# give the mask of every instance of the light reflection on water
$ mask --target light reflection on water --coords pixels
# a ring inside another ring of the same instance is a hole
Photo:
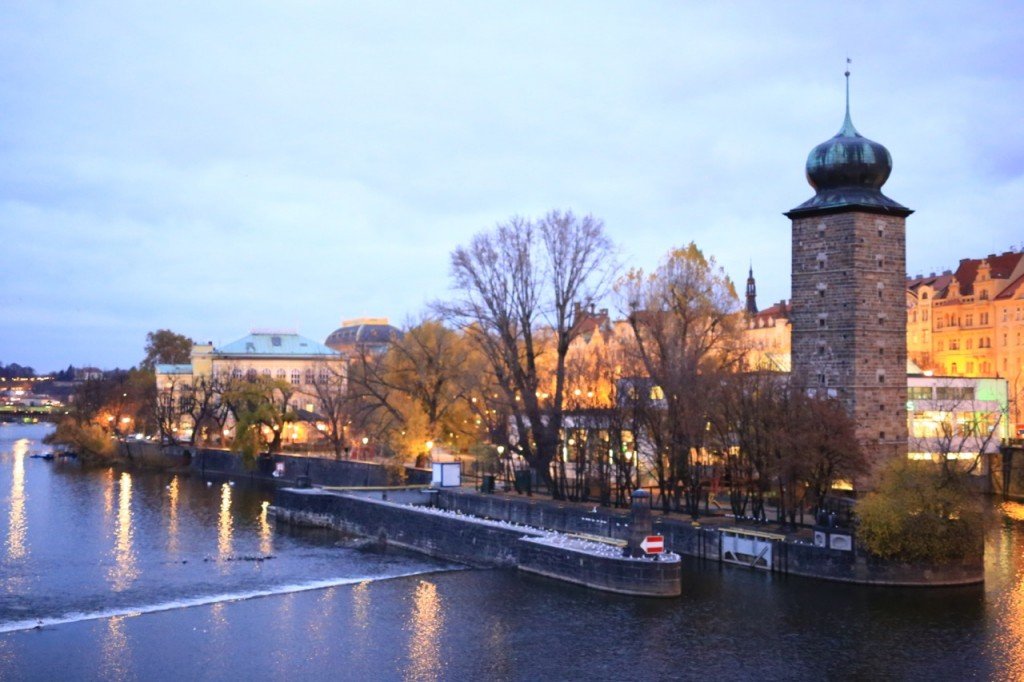
[[[25,508],[26,499],[25,486],[25,457],[28,451],[30,440],[22,438],[16,441],[13,447],[13,460],[7,544],[7,558],[13,561],[19,560],[25,557],[27,551],[26,546],[27,524]]]
[[[125,622],[126,616],[115,616],[108,619],[102,643],[102,661],[101,668],[103,680],[124,680],[129,679],[131,670],[131,652],[129,644],[129,639],[125,630]]]
[[[233,518],[231,512],[231,487],[225,482],[221,488],[221,498],[220,509],[218,517],[218,549],[219,557],[222,562],[231,556],[232,552],[233,526]]]
[[[438,680],[442,671],[440,656],[439,638],[444,624],[441,604],[436,585],[426,580],[420,580],[413,597],[413,610],[411,616],[411,628],[408,652],[409,664],[403,679],[417,681]]]
[[[118,498],[118,510],[115,526],[114,564],[111,568],[109,573],[113,591],[119,592],[129,588],[138,576],[137,561],[133,544],[132,487],[132,475],[124,471],[120,476]]]
[[[168,537],[167,542],[168,552],[176,556],[179,551],[179,526],[178,515],[179,493],[179,485],[178,476],[174,476],[167,488],[168,492],[169,507],[168,512]]]
[[[264,500],[261,504],[261,511],[258,519],[259,527],[260,551],[263,556],[268,556],[273,553],[272,530],[268,517],[268,511],[270,504],[269,500]]]

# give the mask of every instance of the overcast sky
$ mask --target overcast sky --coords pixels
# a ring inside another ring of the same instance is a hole
[[[803,169],[810,148],[835,134],[842,122],[845,57],[852,57],[852,116],[861,133],[889,147],[895,164],[884,193],[916,211],[907,221],[909,274],[955,268],[960,258],[982,256],[1024,243],[1024,5],[1017,3],[862,3],[494,2],[58,2],[5,2],[0,10],[0,225],[6,257],[0,280],[0,361],[29,364],[42,371],[74,365],[129,366],[140,361],[146,331],[167,327],[201,341],[231,342],[255,327],[291,328],[321,341],[346,318],[383,315],[400,324],[446,293],[450,251],[510,215],[537,216],[556,206],[601,217],[628,265],[652,266],[672,247],[694,241],[741,283],[752,260],[762,307],[790,295],[790,225],[782,213],[812,196]]]

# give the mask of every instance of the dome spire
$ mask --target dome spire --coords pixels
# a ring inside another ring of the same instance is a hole
[[[843,124],[839,134],[850,136],[855,136],[859,134],[853,125],[850,113],[850,65],[852,61],[848,56],[846,59],[847,67],[844,73],[846,82],[845,85],[845,116]]]
[[[825,211],[831,212],[856,208],[873,212],[908,215],[911,211],[887,197],[880,191],[892,171],[892,158],[884,146],[862,136],[853,125],[850,112],[849,80],[851,59],[847,58],[847,67],[844,74],[846,81],[845,115],[842,127],[834,137],[816,146],[809,154],[805,168],[808,181],[815,190],[815,196],[786,214],[791,217]]]

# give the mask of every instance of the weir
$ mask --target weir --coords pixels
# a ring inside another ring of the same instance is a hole
[[[594,536],[585,537],[465,514],[431,506],[431,495],[443,496],[447,492],[404,491],[346,492],[311,489],[281,488],[276,493],[274,509],[277,520],[286,523],[327,527],[363,536],[433,556],[477,566],[515,567],[521,570],[605,591],[638,596],[668,597],[681,595],[681,564],[679,555],[667,554],[659,559],[643,556],[624,556],[621,543]]]

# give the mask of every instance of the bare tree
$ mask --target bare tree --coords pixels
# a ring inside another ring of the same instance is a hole
[[[313,381],[310,385],[317,407],[316,413],[311,419],[318,425],[322,425],[324,436],[330,444],[336,459],[340,459],[351,450],[349,434],[353,420],[358,410],[359,394],[350,390],[346,363],[319,361],[314,369]]]
[[[600,220],[587,216],[578,219],[572,212],[552,211],[536,222],[515,217],[491,230],[476,235],[468,246],[456,248],[451,257],[451,269],[456,299],[436,306],[445,318],[460,326],[488,360],[496,382],[510,406],[518,451],[536,470],[542,482],[551,486],[551,465],[560,448],[565,391],[566,357],[571,342],[579,331],[574,324],[572,306],[576,301],[588,305],[605,294],[614,271],[613,249]]]
[[[653,458],[664,510],[679,507],[680,496],[684,499],[686,511],[696,517],[703,494],[702,480],[706,473],[704,461],[713,420],[712,409],[724,375],[734,369],[738,360],[739,304],[733,284],[712,257],[707,259],[692,242],[686,248],[672,251],[655,271],[649,275],[640,270],[632,270],[617,284],[617,291],[633,332],[632,348],[649,383],[643,388],[654,393],[645,421],[645,435],[654,447]]]

